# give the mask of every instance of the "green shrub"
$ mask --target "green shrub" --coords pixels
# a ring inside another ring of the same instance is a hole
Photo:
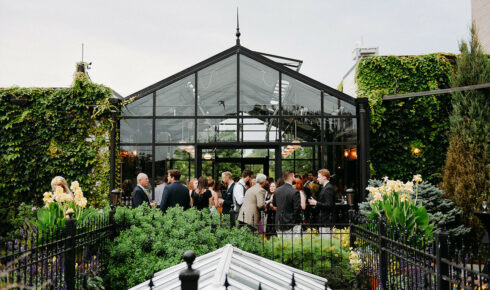
[[[301,237],[275,237],[269,239],[264,241],[264,251],[263,256],[277,262],[285,264],[319,276],[327,278],[329,287],[333,289],[356,289],[356,268],[361,265],[351,266],[351,252],[348,247],[349,239],[348,233],[344,231],[340,234],[336,235],[331,239],[330,236],[321,238],[319,234],[312,234],[308,231]],[[341,237],[341,241],[335,237]],[[335,233],[340,230],[334,230]]]
[[[219,216],[211,213],[206,210],[200,212],[194,209],[185,211],[180,207],[169,209],[165,215],[157,208],[150,208],[146,206],[141,206],[136,209],[132,209],[121,207],[117,208],[115,215],[115,220],[118,228],[124,228],[109,246],[109,263],[108,272],[104,279],[111,289],[126,289],[146,280],[154,273],[182,262],[182,256],[185,250],[192,250],[199,256],[211,252],[224,246],[229,243],[243,250],[253,253],[258,253],[260,246],[259,240],[248,232],[247,228],[237,229],[224,225],[230,221],[223,221],[224,226],[220,226]]]
[[[461,223],[461,218],[462,210],[451,200],[444,197],[444,192],[440,189],[426,181],[419,183],[419,185],[417,200],[417,205],[424,206],[429,216],[429,221],[434,227],[433,232],[435,233],[441,230],[439,223],[442,222],[445,226],[445,230],[450,233],[450,237],[460,237],[469,233],[470,229]],[[366,215],[371,211],[371,207],[369,201],[358,204],[362,215]],[[378,187],[382,186],[382,180],[369,180],[369,186],[374,187]],[[415,192],[411,194],[411,198],[415,200]]]

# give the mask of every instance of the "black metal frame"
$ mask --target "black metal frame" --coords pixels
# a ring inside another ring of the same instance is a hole
[[[199,176],[202,172],[199,157],[199,147],[208,146],[235,148],[239,145],[248,148],[253,148],[257,146],[268,146],[272,148],[293,144],[292,142],[284,142],[282,138],[283,122],[289,118],[320,118],[320,139],[316,142],[305,142],[300,144],[306,146],[315,146],[318,151],[318,168],[325,167],[322,147],[333,145],[355,145],[358,149],[358,155],[357,184],[361,189],[366,187],[369,175],[368,154],[369,116],[367,106],[367,99],[356,99],[334,89],[270,59],[259,53],[248,49],[238,44],[201,62],[152,85],[128,96],[126,100],[134,98],[134,100],[153,94],[153,116],[125,116],[124,119],[143,119],[152,120],[153,127],[152,134],[152,143],[120,143],[121,146],[129,145],[134,146],[152,146],[153,157],[155,154],[155,145],[193,145],[197,155],[194,159],[195,176]],[[236,96],[237,108],[236,114],[220,116],[216,115],[210,116],[202,116],[198,114],[197,100],[198,96],[198,71],[236,54],[237,83],[237,92]],[[240,112],[240,58],[241,54],[279,72],[279,110],[278,115],[271,115],[243,116]],[[194,101],[194,114],[190,116],[156,116],[156,91],[182,79],[194,75],[195,96]],[[282,107],[282,84],[283,74],[318,90],[321,109],[318,116],[304,116],[284,115]],[[194,119],[195,132],[194,137],[194,142],[185,143],[155,143],[155,123],[157,119]],[[276,142],[243,142],[240,138],[240,120],[249,118],[278,118],[278,129],[280,133]],[[236,119],[237,142],[209,142],[203,143],[198,140],[198,119],[226,119]],[[325,120],[334,118],[355,118],[357,125],[357,142],[325,142]],[[333,116],[324,112],[324,103],[325,93],[349,104],[356,106],[356,116]],[[276,176],[279,176],[282,169],[281,157],[280,152],[276,151]],[[156,175],[154,162],[153,160],[152,173],[152,182]],[[364,196],[364,191],[360,190],[357,200],[362,200]]]

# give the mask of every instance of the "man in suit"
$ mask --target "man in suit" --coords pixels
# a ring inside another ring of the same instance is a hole
[[[134,188],[132,198],[132,208],[136,208],[142,204],[146,202],[149,206],[151,204],[150,203],[146,189],[147,186],[149,181],[148,176],[144,173],[139,173],[137,177],[137,186]]]
[[[260,217],[259,212],[265,208],[265,197],[266,191],[264,188],[267,178],[264,174],[258,174],[256,178],[256,184],[248,189],[245,193],[244,199],[238,217],[239,222],[246,224],[257,229]]]
[[[190,208],[190,201],[189,190],[185,186],[180,183],[181,172],[178,170],[173,169],[168,171],[168,179],[169,185],[166,186],[163,192],[162,199],[160,205],[160,209],[165,213],[169,207],[173,207],[177,205],[181,206],[186,210]]]
[[[301,203],[300,192],[292,186],[294,179],[294,173],[291,171],[286,171],[283,175],[284,184],[277,188],[274,194],[273,205],[277,207],[276,214],[276,222],[278,233],[291,231],[292,233],[296,233],[301,230]]]
[[[317,200],[310,198],[308,201],[310,205],[316,208],[317,212],[317,223],[325,226],[325,225],[334,221],[333,218],[335,215],[335,194],[333,186],[329,181],[330,179],[330,172],[326,169],[319,169],[318,172],[318,181],[322,187],[320,191],[317,195]],[[324,227],[320,229],[321,233],[330,233],[330,228]]]
[[[233,178],[232,173],[228,171],[222,173],[222,181],[227,188],[226,192],[224,195],[223,200],[224,198],[223,204],[223,208],[222,213],[225,214],[229,214],[231,209],[232,209],[233,203],[233,192],[235,184]]]

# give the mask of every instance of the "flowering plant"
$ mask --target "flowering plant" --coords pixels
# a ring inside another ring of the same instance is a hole
[[[37,220],[33,222],[33,223],[41,233],[54,232],[55,230],[64,228],[66,218],[69,214],[73,214],[73,217],[78,220],[86,218],[89,212],[84,210],[87,204],[87,200],[84,196],[78,182],[76,181],[71,183],[70,190],[75,193],[65,192],[64,188],[60,186],[56,187],[54,192],[45,192],[43,196],[44,206],[37,211]]]
[[[421,175],[415,175],[412,181],[404,183],[398,180],[389,180],[387,177],[383,178],[383,184],[379,187],[367,187],[370,193],[368,199],[372,210],[366,215],[372,219],[378,219],[381,215],[382,209],[389,225],[402,228],[409,233],[409,237],[413,237],[416,233],[423,233],[427,238],[432,238],[433,230],[433,226],[429,221],[429,216],[424,206],[417,205],[418,189],[418,185],[422,180]],[[415,183],[415,199],[411,198],[414,192],[414,181]]]

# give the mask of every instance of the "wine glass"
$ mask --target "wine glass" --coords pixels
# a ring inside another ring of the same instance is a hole
[[[485,213],[487,210],[486,211],[487,207],[487,201],[483,201],[482,203],[482,207],[483,207]]]

